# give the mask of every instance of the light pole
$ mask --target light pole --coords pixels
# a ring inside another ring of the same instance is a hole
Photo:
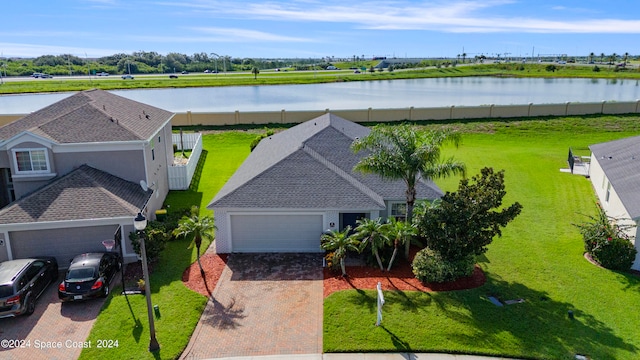
[[[146,254],[144,230],[147,225],[147,221],[140,211],[134,220],[134,226],[139,235],[140,245],[140,250],[142,258],[142,263],[143,275],[145,283],[145,293],[149,323],[150,338],[150,342],[148,350],[152,352],[159,350],[160,347],[156,338],[154,320],[152,312],[152,308],[149,278],[147,260]]]

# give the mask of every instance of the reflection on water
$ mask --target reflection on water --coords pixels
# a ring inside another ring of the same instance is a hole
[[[375,81],[357,81],[301,85],[247,86],[169,89],[118,90],[113,93],[174,112],[232,112],[237,110],[245,112],[258,111],[347,109],[425,107],[433,107],[524,104],[531,103],[540,104],[549,103],[618,101],[634,101],[640,98],[639,80],[599,79],[576,79],[467,77],[463,78],[443,78]],[[0,95],[0,114],[21,114],[38,110],[71,94]]]

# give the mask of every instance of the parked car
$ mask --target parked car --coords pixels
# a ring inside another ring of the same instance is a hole
[[[173,78],[177,79],[178,77],[179,76],[175,74],[171,74],[170,73],[169,78]]]
[[[134,78],[135,77],[129,74],[124,74],[126,75],[122,75],[122,79],[131,79],[133,80]]]
[[[121,262],[117,253],[103,252],[87,253],[75,256],[72,261],[63,281],[59,284],[58,291],[58,297],[62,302],[75,301],[101,297],[106,297],[109,293],[109,286],[115,275],[121,267]]]
[[[42,74],[37,72],[33,72],[35,73],[32,73],[31,77],[35,78],[39,78]]]
[[[29,315],[34,312],[36,301],[45,290],[49,284],[56,282],[58,275],[58,265],[55,257],[41,257],[35,258],[12,260],[0,263],[0,318],[11,317],[17,316],[23,314]]]
[[[53,78],[53,76],[49,74],[43,73],[41,75],[40,73],[40,78]]]
[[[101,72],[96,74],[98,76],[109,76],[109,73],[105,72]]]
[[[189,74],[189,72],[187,71],[182,71],[181,74]]]

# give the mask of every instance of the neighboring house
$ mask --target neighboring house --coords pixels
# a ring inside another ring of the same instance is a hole
[[[640,245],[636,240],[638,236],[638,229],[637,225],[640,220],[640,136],[637,136],[589,146],[591,152],[590,167],[590,179],[601,205],[609,216],[621,220],[618,222],[635,226],[629,230],[629,234],[639,252],[632,268],[640,271]]]
[[[216,225],[216,249],[218,253],[241,252],[320,252],[320,235],[328,229],[338,230],[350,225],[354,227],[358,218],[401,217],[406,215],[405,182],[385,180],[377,175],[354,172],[353,168],[364,154],[354,154],[350,147],[354,139],[366,136],[370,129],[332,114],[326,114],[277,134],[264,138],[209,204],[208,208],[214,210]],[[434,183],[421,181],[417,185],[418,199],[436,199],[443,193]]]
[[[61,268],[65,268],[73,254],[89,251],[104,250],[102,240],[113,239],[116,232],[121,239],[125,256],[129,261],[137,258],[128,240],[128,233],[133,231],[133,219],[140,209],[151,220],[155,215],[155,210],[160,208],[168,191],[167,168],[174,162],[170,123],[173,113],[115,95],[105,91],[94,89],[78,93],[15,121],[0,128],[0,231],[0,261],[39,255],[56,255]],[[142,179],[149,184],[146,192],[139,186]]]

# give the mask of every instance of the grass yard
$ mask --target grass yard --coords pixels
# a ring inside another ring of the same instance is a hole
[[[185,348],[206,304],[207,298],[186,288],[181,281],[183,271],[196,260],[195,248],[187,251],[188,241],[180,240],[168,243],[150,278],[153,304],[159,304],[161,317],[155,321],[156,333],[161,348],[155,355],[147,351],[149,336],[146,301],[143,295],[122,296],[118,287],[110,295],[100,313],[88,339],[95,345],[98,339],[118,340],[118,347],[111,349],[83,349],[80,359],[176,359]],[[249,143],[256,135],[244,132],[230,132],[220,134],[203,136],[203,156],[207,156],[203,167],[199,169],[197,189],[170,192],[166,201],[170,211],[181,208],[188,208],[192,205],[199,205],[203,213],[212,213],[204,208],[249,153]],[[203,241],[202,252],[208,247],[209,243]]]
[[[583,259],[583,244],[579,233],[572,223],[584,221],[578,213],[595,213],[595,199],[588,179],[558,171],[566,165],[567,147],[583,150],[590,144],[640,134],[639,116],[617,117],[578,117],[563,119],[543,119],[539,121],[461,122],[452,125],[464,132],[462,147],[446,152],[467,163],[470,176],[477,174],[480,168],[487,166],[506,170],[507,203],[518,201],[524,206],[521,215],[505,229],[502,238],[497,238],[479,262],[487,277],[487,283],[478,289],[443,293],[387,292],[382,327],[374,327],[376,306],[375,292],[350,290],[333,294],[324,301],[324,351],[329,352],[360,352],[415,351],[487,354],[521,358],[550,359],[572,359],[577,354],[585,354],[594,359],[637,359],[640,352],[640,339],[636,336],[640,318],[636,308],[640,300],[640,278],[599,268]],[[524,298],[524,303],[497,307],[487,300],[487,294],[506,300]],[[458,178],[437,182],[444,190],[456,190]],[[569,309],[576,315],[574,321],[568,318]]]

